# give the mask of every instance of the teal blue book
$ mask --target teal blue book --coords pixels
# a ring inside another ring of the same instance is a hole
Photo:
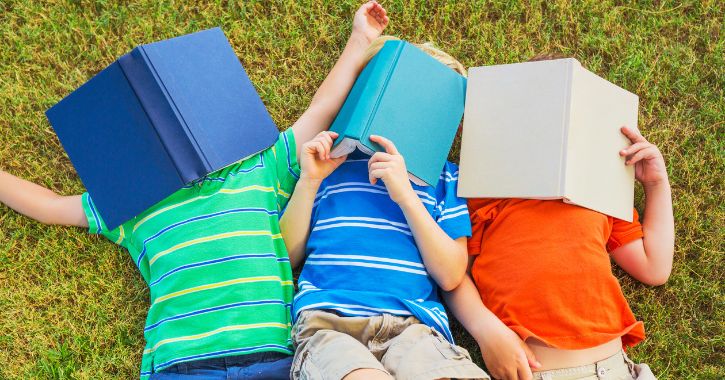
[[[364,68],[353,86],[330,129],[339,134],[331,153],[332,157],[339,157],[358,149],[368,154],[384,150],[381,146],[369,140],[370,135],[379,135],[390,139],[404,157],[412,181],[421,185],[436,185],[463,116],[466,90],[466,78],[411,44],[403,41],[388,41]]]

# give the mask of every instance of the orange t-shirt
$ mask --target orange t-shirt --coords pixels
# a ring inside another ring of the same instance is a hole
[[[632,346],[644,339],[644,328],[642,323],[636,320],[612,271],[609,252],[644,235],[637,214],[634,210],[634,223],[627,222],[557,200],[494,199],[471,199],[468,203],[471,214],[473,233],[469,241],[469,255],[476,256],[471,272],[484,304],[522,339],[535,338],[555,348],[568,349],[582,349],[594,347],[622,336],[624,346]]]

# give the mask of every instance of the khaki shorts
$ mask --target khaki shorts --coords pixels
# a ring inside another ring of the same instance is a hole
[[[636,364],[631,361],[623,351],[620,352],[608,358],[589,365],[545,371],[534,372],[533,380],[578,380],[580,379],[593,380],[657,380],[647,364]]]
[[[447,378],[474,379],[490,379],[486,373],[472,362],[469,353],[464,349],[450,343],[437,331],[421,323],[413,317],[404,318],[387,314],[370,317],[343,317],[330,312],[315,310],[301,313],[292,331],[296,351],[291,371],[291,379],[338,380],[358,369],[378,369],[400,380],[411,379],[417,380]]]

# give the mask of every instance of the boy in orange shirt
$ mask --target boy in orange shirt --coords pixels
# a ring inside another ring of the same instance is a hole
[[[635,130],[624,127],[620,130],[633,144],[618,154],[626,158],[626,165],[634,165],[636,179],[644,186],[646,215],[641,225],[635,209],[633,222],[627,222],[558,200],[499,199],[469,199],[473,233],[469,240],[470,274],[459,287],[446,295],[450,308],[479,345],[488,370],[493,377],[503,379],[643,379],[654,378],[646,364],[634,365],[624,353],[622,348],[635,345],[644,338],[643,324],[635,319],[611,270],[610,257],[634,278],[648,285],[663,285],[671,273],[674,245],[674,227],[671,192],[664,160],[658,149]]]

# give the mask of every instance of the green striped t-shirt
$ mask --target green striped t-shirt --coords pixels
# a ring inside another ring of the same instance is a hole
[[[291,320],[290,309],[294,288],[289,259],[279,228],[279,214],[286,204],[298,178],[299,171],[292,128],[282,133],[274,146],[256,155],[215,172],[181,189],[136,217],[113,230],[107,229],[88,194],[83,195],[83,205],[91,233],[100,234],[127,249],[149,287],[150,303],[144,334],[146,343],[141,366],[141,379],[179,362],[266,351],[292,353],[290,335]]]

